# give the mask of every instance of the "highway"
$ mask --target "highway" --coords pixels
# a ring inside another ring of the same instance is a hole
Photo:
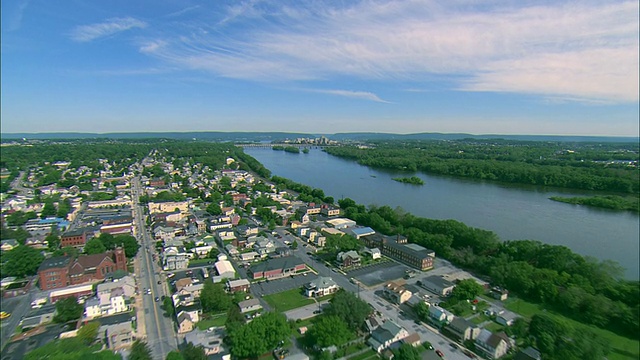
[[[161,307],[162,301],[155,302],[155,297],[169,296],[165,281],[161,280],[161,268],[153,260],[153,251],[155,251],[155,245],[148,232],[144,220],[144,207],[138,203],[140,187],[139,178],[135,178],[132,183],[132,191],[135,213],[135,224],[139,241],[141,246],[136,259],[139,263],[138,286],[144,309],[144,318],[138,321],[144,321],[146,332],[146,341],[150,348],[154,359],[164,360],[169,352],[177,348],[177,339],[172,318],[166,317]],[[146,289],[151,289],[151,295],[146,293]]]

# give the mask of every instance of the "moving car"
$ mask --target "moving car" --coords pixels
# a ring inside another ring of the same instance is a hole
[[[155,302],[161,301],[160,300],[160,298],[159,297],[155,297]]]
[[[1,311],[0,314],[0,320],[5,319],[11,316],[11,314],[4,311]]]
[[[444,357],[444,354],[441,352],[443,351],[437,350],[435,351],[438,356],[442,358]]]

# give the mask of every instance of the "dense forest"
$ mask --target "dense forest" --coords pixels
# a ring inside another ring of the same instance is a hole
[[[517,184],[536,185],[631,194],[638,194],[640,190],[640,179],[638,169],[639,143],[569,143],[466,139],[453,141],[380,141],[367,146],[353,146],[331,147],[325,149],[329,154],[355,160],[362,165],[413,172],[420,171],[427,173],[497,181]]]

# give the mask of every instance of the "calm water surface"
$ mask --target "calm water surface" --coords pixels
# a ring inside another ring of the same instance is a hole
[[[400,173],[369,168],[351,161],[331,156],[314,148],[307,154],[294,154],[262,148],[246,148],[246,152],[257,159],[276,175],[324,190],[325,194],[336,198],[349,197],[362,204],[388,205],[394,208],[399,207],[417,216],[436,219],[454,219],[471,226],[493,231],[503,240],[531,239],[551,244],[564,245],[581,254],[603,259],[615,260],[625,268],[626,278],[639,279],[640,227],[640,216],[629,212],[616,212],[554,202],[547,198],[556,195],[582,195],[576,192],[565,192],[555,189],[515,187],[454,178],[415,174],[425,181],[425,186],[418,186],[392,181]]]

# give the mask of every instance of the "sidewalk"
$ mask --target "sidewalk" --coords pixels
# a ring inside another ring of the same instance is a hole
[[[137,324],[136,335],[136,339],[146,339],[146,328],[144,314],[143,298],[144,294],[142,292],[139,285],[140,278],[139,255],[134,260],[134,273],[136,276],[136,285],[137,293],[135,303]]]

